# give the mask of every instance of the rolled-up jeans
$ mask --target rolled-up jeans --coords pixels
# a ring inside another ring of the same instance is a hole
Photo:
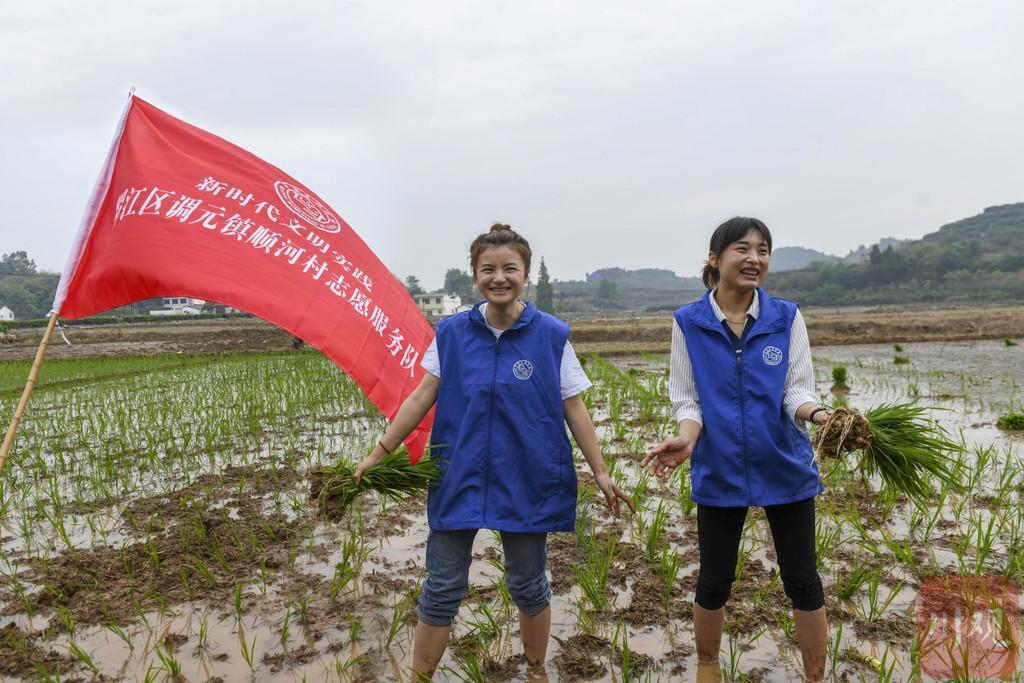
[[[429,533],[426,548],[426,566],[428,575],[423,584],[418,603],[417,615],[421,622],[434,626],[447,626],[451,625],[468,590],[468,578],[472,555],[473,542],[478,530],[437,531],[432,529]],[[503,547],[506,585],[512,598],[522,613],[532,617],[544,610],[550,602],[550,591],[546,570],[546,533],[526,533],[500,532]]]

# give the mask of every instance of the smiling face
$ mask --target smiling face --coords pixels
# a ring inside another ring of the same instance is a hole
[[[527,277],[527,273],[524,261],[518,250],[511,246],[503,245],[485,248],[478,257],[474,278],[476,286],[488,303],[498,306],[508,305],[516,301],[524,288]]]
[[[741,239],[727,245],[720,254],[709,253],[708,263],[719,271],[719,287],[741,291],[751,291],[760,286],[768,272],[770,257],[770,246],[757,229],[750,229]]]

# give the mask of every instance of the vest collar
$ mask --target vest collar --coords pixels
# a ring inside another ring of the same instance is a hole
[[[529,301],[524,301],[524,309],[520,316],[514,325],[502,331],[504,333],[513,330],[521,329],[532,323],[537,314],[537,310],[533,303]],[[470,320],[482,326],[490,332],[489,326],[480,311],[480,305],[485,300],[481,300],[473,304],[469,314]]]
[[[748,338],[765,333],[781,331],[785,326],[785,321],[774,301],[762,288],[758,287],[756,291],[759,304],[759,311],[753,326],[748,334]],[[725,335],[725,331],[721,323],[715,315],[710,299],[712,290],[708,289],[705,293],[693,321],[700,326],[713,331],[717,331]]]

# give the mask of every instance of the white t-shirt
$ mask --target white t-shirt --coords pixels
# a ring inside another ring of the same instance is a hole
[[[567,339],[562,353],[560,365],[560,386],[562,399],[565,400],[577,395],[593,385],[584,371],[569,341]],[[441,368],[435,337],[426,351],[420,365],[428,372],[437,377],[441,378]],[[497,339],[503,331],[490,326],[485,315],[487,302],[482,302],[478,309],[488,327]]]

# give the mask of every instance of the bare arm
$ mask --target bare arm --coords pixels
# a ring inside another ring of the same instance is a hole
[[[795,411],[794,415],[797,419],[804,420],[811,420],[810,416],[812,412],[821,406],[816,402],[808,402],[799,406]],[[831,415],[831,410],[825,409],[814,415],[813,423],[820,425],[825,423]]]
[[[440,379],[427,371],[418,385],[403,402],[391,423],[369,456],[360,463],[352,477],[358,483],[362,473],[368,468],[380,461],[386,454],[398,448],[421,421],[436,401]]]
[[[664,479],[668,478],[676,468],[689,458],[702,430],[702,425],[690,419],[684,419],[678,423],[678,436],[667,439],[654,447],[642,461],[641,466],[650,465],[652,474]]]
[[[631,510],[635,511],[633,504],[627,495],[612,482],[605,467],[600,447],[592,421],[581,396],[578,394],[563,401],[565,419],[575,440],[594,475],[595,481],[604,494],[614,514],[619,514],[619,500],[624,500]]]

